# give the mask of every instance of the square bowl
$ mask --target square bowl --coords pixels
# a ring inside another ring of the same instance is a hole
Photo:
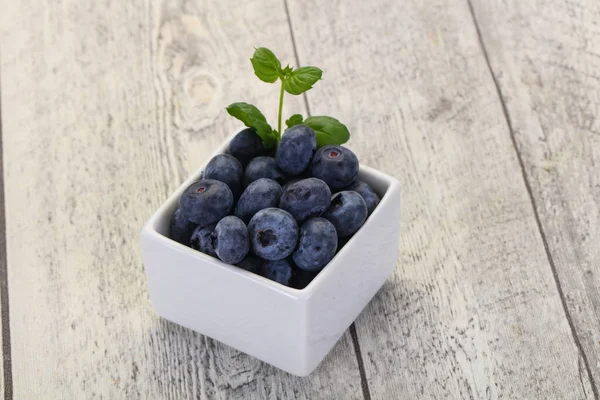
[[[400,189],[396,179],[368,167],[361,166],[358,178],[368,183],[381,198],[381,202],[358,231],[306,288],[300,290],[284,286],[253,273],[231,265],[169,239],[170,217],[178,207],[180,194],[200,177],[209,159],[203,166],[180,186],[146,223],[141,232],[141,244],[150,299],[157,313],[164,318],[205,335],[295,375],[306,376],[315,369],[395,269],[398,249],[400,208]],[[229,139],[214,154],[225,153]]]

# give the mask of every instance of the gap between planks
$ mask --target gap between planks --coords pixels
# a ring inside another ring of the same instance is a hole
[[[289,6],[288,8],[287,0],[284,0],[284,6],[288,23],[293,49],[294,54],[297,67],[300,67],[299,55],[295,39],[291,18],[289,11]],[[307,111],[307,115],[310,116],[311,114],[310,107],[308,101],[306,92],[302,93],[302,94],[305,105]]]
[[[2,331],[3,382],[4,400],[12,400],[13,396],[12,385],[12,365],[11,348],[10,329],[9,306],[8,281],[7,266],[6,237],[4,188],[3,153],[2,107],[1,84],[1,73],[0,76],[0,300]]]
[[[354,321],[349,328],[352,339],[352,343],[353,345],[361,379],[361,384],[364,400],[371,400],[370,391],[362,357],[360,346]],[[297,67],[300,67],[300,61],[296,43],[288,4],[287,0],[283,0],[287,20],[288,24],[296,63]],[[311,116],[310,108],[306,92],[302,94],[307,112],[307,116]]]

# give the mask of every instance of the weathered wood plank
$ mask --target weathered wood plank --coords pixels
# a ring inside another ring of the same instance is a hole
[[[112,2],[42,1],[4,2],[1,24],[3,42],[1,66],[7,224],[14,389],[15,399],[84,399],[94,398],[169,399],[362,398],[357,361],[348,334],[318,370],[307,380],[293,377],[209,339],[159,319],[151,309],[146,290],[138,239],[143,222],[160,204],[237,126],[224,112],[224,105],[241,100],[256,102],[272,120],[277,106],[277,88],[254,79],[248,60],[253,46],[268,45],[286,60],[294,60],[284,5],[279,1],[246,2],[136,1]],[[286,105],[300,111],[304,109],[300,98],[290,98]]]
[[[1,83],[0,85],[0,318],[0,349],[2,349],[2,363],[0,363],[0,393],[2,398],[11,397],[12,392],[10,383],[11,379],[10,372],[10,340],[5,341],[5,336],[10,338],[10,328],[7,304],[8,300],[7,268],[6,249],[6,238],[4,188],[3,170],[2,141],[2,110]],[[9,385],[4,384],[7,377]],[[5,377],[5,371],[9,373]]]
[[[312,113],[334,115],[348,124],[353,135],[350,145],[365,163],[394,175],[403,183],[403,216],[400,259],[397,272],[355,323],[372,398],[582,398],[593,393],[561,304],[499,100],[466,2],[450,1],[363,2],[327,2],[290,0],[290,11],[300,62],[324,67],[324,80],[307,96]]]
[[[541,7],[534,2],[521,2],[513,0],[500,3],[473,1],[473,7],[487,52],[509,114],[516,145],[520,152],[551,258],[564,295],[565,303],[596,383],[600,379],[600,258],[600,123],[600,3],[596,1],[567,2],[561,1],[548,1]]]
[[[12,389],[10,372],[11,360],[11,354],[10,341],[5,342],[5,335],[10,336],[10,323],[7,323],[9,316],[7,305],[8,297],[8,287],[6,269],[7,265],[6,252],[6,240],[5,233],[4,214],[0,218],[0,317],[0,349],[2,349],[2,361],[0,364],[0,395],[4,399],[7,389],[12,394]],[[3,194],[0,194],[1,201],[0,202],[0,212],[4,213],[4,207]],[[9,375],[5,378],[5,370],[9,371]],[[4,192],[2,185],[0,185],[0,191]],[[7,377],[9,381],[7,386],[5,380]],[[1,156],[0,154],[0,169],[1,167]],[[1,113],[0,115],[0,125],[1,123]],[[1,134],[1,124],[0,126],[0,136]]]

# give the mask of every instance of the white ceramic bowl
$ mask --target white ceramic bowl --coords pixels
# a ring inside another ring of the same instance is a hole
[[[201,333],[295,375],[306,376],[315,369],[395,269],[399,237],[400,193],[397,179],[365,166],[360,167],[359,179],[364,180],[382,197],[381,202],[363,226],[306,288],[301,290],[287,287],[221,261],[178,243],[168,237],[171,216],[178,207],[180,195],[188,186],[199,178],[208,160],[205,165],[182,184],[146,223],[141,233],[141,243],[150,298],[157,313],[166,319]],[[228,144],[228,140],[215,154],[224,153]]]

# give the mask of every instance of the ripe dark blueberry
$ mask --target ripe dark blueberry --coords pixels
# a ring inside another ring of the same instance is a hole
[[[235,215],[247,223],[259,211],[266,208],[278,206],[283,191],[281,187],[278,183],[271,179],[261,178],[251,183],[244,191],[237,204],[235,211]]]
[[[353,235],[363,224],[367,217],[367,208],[366,203],[359,193],[352,191],[343,191],[333,195],[329,209],[322,215],[334,225],[339,237],[345,237]]]
[[[288,187],[297,182],[303,179],[297,178],[297,179],[293,179],[289,180],[282,185],[283,192],[284,191],[285,191]]]
[[[215,226],[214,224],[207,227],[198,226],[194,231],[191,238],[191,247],[201,252],[214,257],[218,257],[217,256],[214,246],[213,239],[212,235],[214,231]]]
[[[292,215],[285,211],[277,208],[266,208],[256,213],[248,225],[251,247],[254,253],[263,259],[272,261],[286,258],[294,251],[298,238],[298,226]]]
[[[248,254],[241,262],[237,264],[238,267],[243,269],[254,273],[258,273],[258,271],[261,266],[264,262],[265,261],[261,259],[252,254]]]
[[[288,262],[284,259],[280,260],[274,261],[265,261],[259,269],[259,274],[264,277],[279,283],[286,286],[289,286],[292,275],[292,268]]]
[[[276,150],[276,161],[278,166],[283,172],[289,176],[297,176],[301,174],[307,169],[316,150],[316,136],[314,130],[307,126],[303,125],[296,125],[286,130],[283,134]]]
[[[323,218],[312,218],[302,224],[300,228],[300,235],[297,248],[293,254],[293,260],[297,267],[307,271],[316,272],[321,270],[329,263],[336,253],[338,242],[337,232],[333,224],[329,221]]]
[[[252,159],[265,153],[265,149],[263,145],[262,141],[253,128],[246,128],[238,133],[231,141],[228,148],[228,153],[238,159],[244,168]]]
[[[203,179],[192,184],[182,194],[180,200],[180,207],[181,211],[188,220],[199,225],[206,226],[213,224],[219,221],[231,211],[233,204],[233,194],[227,185],[220,181],[208,179]]]
[[[184,245],[189,246],[191,237],[193,232],[197,225],[186,218],[182,213],[180,209],[177,209],[172,216],[171,220],[170,229],[170,237],[174,240]]]
[[[329,185],[332,191],[340,190],[352,183],[358,174],[359,166],[358,159],[352,151],[345,147],[337,145],[327,145],[316,151],[311,163],[311,172],[313,176],[322,180]]]
[[[299,224],[310,218],[320,216],[329,206],[331,199],[331,192],[326,183],[319,179],[315,178],[309,178],[298,181],[291,185],[282,194],[280,204],[280,208],[285,210],[294,216]]]
[[[368,214],[369,215],[372,213],[379,203],[380,199],[378,196],[368,184],[360,180],[356,180],[356,181],[346,188],[345,190],[355,191],[361,195],[367,204]]]
[[[238,198],[241,192],[241,188],[243,175],[243,168],[240,162],[233,156],[226,154],[219,154],[212,158],[207,165],[204,174],[204,179],[214,179],[226,183],[231,190],[235,198]]]
[[[227,216],[218,223],[212,235],[212,239],[217,256],[223,261],[230,264],[236,264],[242,261],[249,251],[249,240],[248,229],[242,220],[234,216]]]
[[[261,156],[253,159],[248,165],[244,173],[244,186],[246,187],[251,183],[261,178],[265,178],[274,180],[280,184],[284,184],[285,179],[283,172],[277,167],[275,159],[272,157]]]

